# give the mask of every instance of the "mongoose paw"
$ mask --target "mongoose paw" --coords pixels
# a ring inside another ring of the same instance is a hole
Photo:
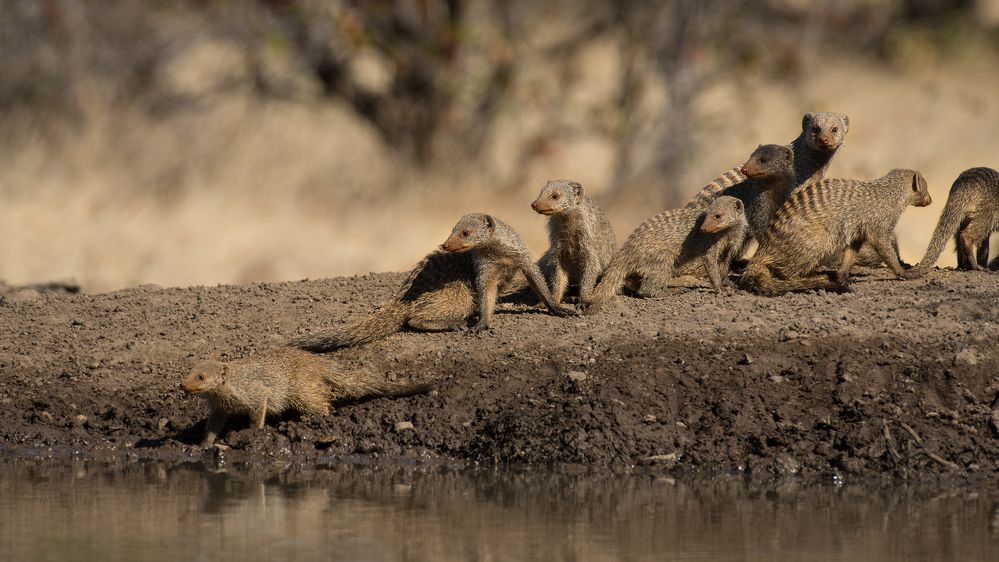
[[[488,323],[481,322],[476,324],[470,328],[466,331],[466,335],[472,335],[481,333],[490,329]]]
[[[570,306],[559,305],[551,310],[554,315],[561,317],[566,317],[577,316],[581,313],[577,308]]]

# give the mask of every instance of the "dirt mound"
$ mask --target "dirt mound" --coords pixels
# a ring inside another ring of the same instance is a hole
[[[676,288],[674,297],[658,300],[621,299],[598,314],[576,319],[558,319],[523,303],[501,305],[492,330],[482,335],[400,333],[380,342],[333,354],[347,368],[367,368],[391,380],[439,381],[439,389],[428,395],[343,406],[328,417],[277,420],[260,432],[239,426],[222,437],[231,458],[264,454],[308,462],[321,458],[447,459],[508,463],[580,463],[614,470],[642,463],[674,470],[747,470],[755,473],[923,478],[951,475],[983,482],[999,480],[999,274],[936,271],[925,279],[901,282],[878,271],[859,274],[850,295],[803,294],[774,299],[739,293],[720,296],[702,287]],[[97,453],[125,449],[140,456],[183,459],[203,454],[195,448],[207,413],[204,404],[179,392],[177,383],[199,359],[239,357],[278,344],[294,334],[322,328],[370,311],[399,285],[402,274],[383,274],[318,281],[179,289],[144,287],[97,295],[7,288],[0,298],[0,439],[9,452],[70,448]]]

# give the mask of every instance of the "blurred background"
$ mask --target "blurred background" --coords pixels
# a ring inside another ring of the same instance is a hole
[[[787,143],[798,134],[805,111],[840,111],[852,118],[847,141],[829,170],[832,177],[872,179],[895,167],[919,168],[930,182],[934,205],[907,211],[898,230],[904,258],[919,261],[955,176],[971,166],[999,167],[999,0],[700,0],[611,2],[603,0],[4,0],[0,9],[0,279],[12,284],[74,279],[90,292],[148,283],[166,286],[287,280],[409,268],[444,239],[462,212],[489,211],[518,228],[538,256],[546,248],[545,219],[528,207],[547,178],[576,179],[604,206],[622,241],[643,218],[682,203],[708,181],[745,159],[759,143]],[[955,263],[949,250],[939,264]]]

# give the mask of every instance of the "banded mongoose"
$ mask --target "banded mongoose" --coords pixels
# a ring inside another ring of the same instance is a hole
[[[769,144],[759,146],[750,156],[746,163],[740,167],[740,172],[747,178],[742,181],[723,190],[719,194],[739,198],[743,203],[748,226],[746,242],[757,239],[762,235],[778,210],[794,187],[794,161],[793,152],[789,147]],[[712,194],[710,199],[699,200],[692,208],[704,208],[718,195]]]
[[[915,275],[923,275],[934,266],[948,240],[952,237],[955,241],[958,259],[958,269],[985,270],[989,267],[989,240],[992,233],[999,230],[999,171],[982,166],[963,171],[953,183],[946,203],[925,254],[919,264],[909,271]]]
[[[835,154],[843,144],[849,128],[849,117],[841,113],[828,112],[810,113],[803,114],[801,134],[787,145],[793,152],[794,166],[794,183],[787,192],[786,197],[797,187],[822,180]],[[703,188],[685,206],[694,207],[705,204],[722,191],[747,179],[740,166],[730,170]]]
[[[732,259],[742,247],[748,227],[742,201],[729,195],[716,198],[706,209],[679,209],[666,212],[649,219],[637,228],[611,260],[594,291],[592,299],[584,304],[590,307],[596,307],[614,297],[622,287],[626,287],[642,296],[653,297],[661,295],[674,277],[682,275],[707,276],[716,291],[721,292]]]
[[[554,302],[562,302],[569,285],[578,286],[580,301],[587,301],[599,275],[609,263],[616,248],[615,236],[608,220],[601,210],[584,192],[583,186],[578,182],[563,180],[553,180],[547,182],[531,206],[538,213],[549,217],[548,224],[550,247],[538,263],[548,281]]]
[[[267,415],[280,415],[287,412],[295,412],[305,415],[329,415],[331,402],[362,399],[372,397],[400,397],[426,392],[434,388],[433,384],[400,384],[384,382],[367,373],[346,373],[327,358],[291,348],[269,350],[245,358],[227,362],[205,361],[195,366],[179,387],[186,392],[204,398],[211,408],[201,446],[211,446],[232,415],[250,416],[256,428],[263,428]]]
[[[555,315],[564,316],[575,314],[575,309],[562,306],[552,300],[540,270],[532,261],[524,243],[512,228],[488,215],[476,214],[463,216],[441,248],[425,257],[409,274],[397,296],[366,317],[347,326],[294,338],[289,345],[319,353],[376,341],[407,327],[419,331],[444,331],[465,329],[469,320],[478,310],[479,319],[473,330],[487,329],[498,293],[507,293],[507,285],[516,285],[515,274],[522,271],[534,289]]]
[[[530,253],[522,239],[509,225],[487,214],[473,213],[464,215],[453,228],[451,236],[440,246],[443,250],[457,253],[468,252],[472,253],[475,269],[476,300],[478,309],[478,321],[470,330],[477,332],[489,328],[501,282],[510,280],[517,272],[522,273],[533,290],[552,313],[558,316],[570,316],[578,314],[575,308],[563,305],[554,299],[539,267],[532,259]]]
[[[908,278],[907,272],[901,264],[892,243],[896,224],[907,205],[925,206],[931,203],[925,179],[918,171],[895,169],[883,177],[870,181],[830,179],[798,188],[780,209],[770,226],[761,238],[759,247],[742,274],[741,283],[744,288],[760,294],[772,296],[792,291],[823,289],[834,291],[845,291],[856,253],[864,243],[869,243],[899,278]],[[822,262],[841,255],[834,281],[816,272]]]

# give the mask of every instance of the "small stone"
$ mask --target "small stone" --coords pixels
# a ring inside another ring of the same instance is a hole
[[[678,455],[675,453],[670,453],[666,454],[663,454],[648,456],[641,459],[642,462],[646,464],[665,464],[670,465],[675,464],[678,460]]]
[[[395,424],[395,431],[398,433],[408,430],[414,430],[414,426],[412,422],[408,421],[400,421]]]
[[[587,376],[586,372],[580,371],[570,371],[567,375],[570,380],[574,382],[581,382],[586,380]]]
[[[742,356],[738,362],[738,364],[743,365],[749,365],[753,363],[753,358],[747,353]]]
[[[955,355],[954,360],[954,365],[965,364],[965,365],[974,366],[978,363],[977,349],[969,347],[962,350]]]
[[[160,418],[157,423],[157,428],[161,431],[165,429],[169,424],[170,420],[166,418]]]
[[[51,422],[55,419],[54,418],[51,413],[47,411],[43,411],[39,413],[39,418],[46,422]]]
[[[647,423],[655,423],[658,421],[656,416],[651,414],[647,414],[649,415],[644,416],[644,421]]]
[[[88,420],[87,416],[80,414],[73,417],[73,424],[78,427],[82,427],[86,424]]]

